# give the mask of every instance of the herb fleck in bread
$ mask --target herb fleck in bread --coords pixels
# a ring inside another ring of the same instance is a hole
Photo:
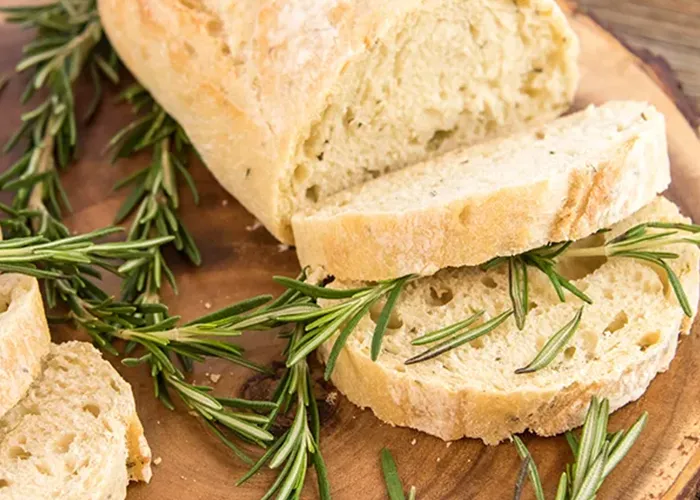
[[[0,499],[42,499],[46,498],[112,500],[125,499],[128,479],[148,481],[151,475],[150,464],[151,455],[135,407],[131,388],[93,346],[83,342],[70,342],[53,346],[45,361],[43,372],[35,382],[26,397],[0,420]]]
[[[496,256],[513,255],[555,241],[575,240],[620,221],[648,203],[670,183],[670,169],[667,151],[664,117],[649,104],[635,102],[612,102],[599,107],[593,107],[521,134],[460,150],[388,175],[331,197],[318,208],[294,216],[293,223],[298,256],[302,266],[323,267],[327,273],[342,279],[373,280],[393,278],[412,273],[430,275],[445,267],[480,264]]]
[[[51,341],[40,292],[36,279],[18,274],[1,274],[0,279],[0,329],[0,417],[13,407],[27,392],[34,379],[41,373],[42,359],[49,351]]]
[[[569,294],[566,303],[560,303],[547,277],[536,271],[530,271],[530,298],[532,308],[523,331],[518,331],[512,318],[492,333],[434,359],[414,365],[404,366],[404,361],[425,349],[409,344],[413,338],[468,317],[472,311],[484,309],[489,318],[509,309],[508,276],[503,266],[485,273],[477,268],[448,269],[409,284],[399,299],[377,363],[370,360],[370,346],[374,323],[370,316],[363,318],[338,359],[331,381],[356,405],[371,408],[379,418],[391,424],[413,427],[450,441],[464,437],[479,438],[492,445],[526,429],[547,437],[580,425],[592,395],[609,398],[612,411],[641,396],[657,373],[666,370],[675,354],[679,332],[688,333],[692,321],[684,315],[664,273],[639,261],[616,258],[607,261],[592,259],[570,259],[562,263],[562,270],[595,302],[585,307],[582,322],[566,350],[548,367],[532,374],[516,375],[515,370],[527,365],[552,334],[572,319],[581,302]],[[679,277],[695,313],[698,300],[698,262],[700,251],[692,245],[674,245],[668,249],[681,255],[678,259],[668,261]],[[592,236],[587,241],[612,238],[637,223],[650,220],[686,221],[670,201],[659,198],[606,233]],[[332,340],[321,348],[320,356],[326,360],[332,345]]]
[[[204,160],[219,181],[279,239],[292,244],[290,218],[294,212],[343,189],[452,148],[518,129],[529,123],[551,119],[567,109],[578,83],[578,42],[555,0],[315,0],[284,0],[273,2],[206,0],[99,0],[100,16],[109,39],[129,69],[163,107],[184,127]]]

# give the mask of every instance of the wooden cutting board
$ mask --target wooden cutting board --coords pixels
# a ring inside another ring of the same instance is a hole
[[[386,445],[393,451],[404,484],[417,486],[419,499],[510,499],[520,462],[511,443],[489,448],[472,439],[449,444],[421,433],[382,424],[370,412],[360,410],[325,385],[322,392],[330,396],[322,405],[322,450],[327,463],[334,499],[385,499],[379,464],[379,450]],[[614,430],[631,424],[644,409],[650,413],[650,422],[637,445],[606,482],[598,498],[607,499],[695,498],[700,477],[700,384],[696,378],[700,370],[700,327],[684,340],[669,371],[659,376],[640,400],[617,412],[610,421]],[[197,208],[186,200],[182,212],[202,250],[204,265],[198,270],[172,255],[181,291],[178,297],[167,291],[164,298],[174,311],[189,319],[253,294],[280,292],[270,279],[273,274],[295,275],[298,267],[293,251],[280,246],[264,229],[250,230],[255,219],[221,189],[200,164],[192,168],[203,200]],[[589,17],[570,4],[566,7],[582,42],[582,84],[575,106],[618,98],[648,100],[667,116],[674,183],[668,194],[688,214],[700,221],[700,142],[696,136],[697,114],[682,93],[664,61],[647,54],[637,57]],[[273,473],[264,472],[239,489],[233,485],[246,469],[195,420],[184,411],[170,412],[153,399],[151,382],[146,370],[121,367],[116,359],[111,359],[134,388],[138,408],[155,457],[162,457],[150,485],[130,486],[129,499],[258,499],[273,479]],[[110,167],[99,152],[112,134],[131,119],[128,108],[107,99],[94,126],[80,132],[82,143],[81,160],[62,176],[75,210],[67,224],[78,232],[109,225],[123,195],[110,192],[114,181],[148,161],[147,155]],[[197,368],[193,380],[214,385],[221,394],[254,396],[266,393],[274,382],[214,360]],[[524,437],[538,465],[547,492],[552,495],[561,471],[571,456],[563,438]],[[17,126],[20,110],[17,99],[23,82],[14,80],[1,97],[0,141],[5,141]],[[19,57],[20,46],[30,36],[13,27],[0,25],[0,73],[11,70]],[[280,359],[281,342],[269,333],[253,333],[242,337],[252,359],[262,363]],[[78,332],[58,328],[53,330],[55,341],[84,337]],[[314,476],[310,476],[303,498],[317,498]],[[212,383],[207,374],[222,375],[217,384]],[[0,167],[7,168],[11,158],[0,158]]]

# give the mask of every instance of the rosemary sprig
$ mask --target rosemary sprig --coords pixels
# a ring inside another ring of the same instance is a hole
[[[693,224],[658,222],[647,222],[635,226],[618,236],[597,247],[566,250],[566,257],[579,258],[601,256],[633,259],[651,263],[660,267],[666,274],[676,297],[686,316],[692,317],[692,308],[678,277],[667,261],[679,258],[677,253],[663,251],[663,247],[676,244],[689,244],[700,246],[700,226]]]
[[[25,274],[39,273],[39,277],[59,277],[63,275],[53,270],[44,270],[35,266],[38,262],[50,267],[66,264],[73,264],[76,270],[80,270],[79,264],[92,264],[103,269],[118,273],[123,272],[127,267],[132,270],[138,267],[131,262],[135,259],[137,263],[148,256],[148,250],[171,241],[171,236],[137,242],[118,242],[96,243],[95,240],[123,231],[115,226],[100,230],[52,241],[40,235],[0,241],[0,266],[12,266],[13,270],[23,265]],[[126,261],[117,268],[113,261]]]
[[[571,432],[567,432],[567,438],[575,458],[575,462],[567,466],[560,478],[555,498],[557,500],[593,500],[606,477],[611,473],[633,446],[646,424],[648,417],[646,411],[628,431],[621,431],[611,434],[607,432],[609,411],[609,404],[607,399],[600,401],[595,396],[591,401],[584,423],[580,438],[576,438]],[[544,495],[539,474],[530,454],[523,442],[514,435],[516,449],[522,459],[528,461],[529,474],[538,500],[544,500]],[[516,500],[520,498],[520,494],[516,494]]]
[[[316,471],[319,492],[321,500],[330,500],[330,485],[328,481],[326,468],[319,448],[320,432],[319,412],[312,388],[312,381],[307,361],[303,359],[288,368],[279,383],[273,396],[273,401],[276,406],[267,417],[266,429],[273,425],[280,411],[287,412],[293,408],[294,416],[291,427],[282,434],[239,481],[238,485],[242,484],[252,477],[265,465],[272,469],[280,469],[277,477],[262,499],[267,500],[276,494],[276,499],[299,498],[304,484],[308,464],[310,459]],[[304,335],[303,324],[298,324],[290,336],[286,353],[292,352]]]
[[[7,14],[6,20],[36,30],[35,39],[23,47],[24,56],[15,69],[20,72],[31,71],[32,75],[22,96],[22,103],[26,103],[38,90],[45,90],[46,96],[37,106],[22,115],[22,125],[5,145],[4,152],[8,152],[26,138],[28,145],[25,154],[0,176],[0,189],[16,192],[12,207],[19,210],[26,209],[47,213],[42,217],[60,219],[64,210],[70,210],[70,204],[58,178],[58,170],[66,167],[75,157],[78,138],[73,84],[87,67],[90,73],[94,88],[94,97],[84,118],[91,119],[102,97],[102,83],[104,79],[117,83],[118,59],[104,37],[98,15],[95,0],[62,0],[41,6],[0,8],[0,12]]]
[[[267,416],[255,412],[273,410],[277,404],[220,397],[210,394],[211,388],[193,384],[187,381],[184,372],[173,362],[173,356],[177,356],[187,370],[192,363],[204,361],[205,357],[216,357],[263,373],[265,369],[247,360],[241,347],[233,343],[217,340],[217,336],[237,336],[242,332],[224,331],[217,325],[227,323],[271,301],[271,296],[261,296],[245,300],[180,326],[179,316],[168,316],[164,305],[146,303],[124,306],[125,317],[120,317],[120,322],[111,317],[103,321],[93,321],[89,326],[94,329],[97,342],[103,345],[115,338],[127,341],[127,353],[140,346],[144,352],[140,357],[132,357],[121,360],[124,365],[132,367],[145,364],[149,367],[154,387],[154,395],[168,408],[174,411],[173,395],[177,396],[182,403],[202,419],[213,433],[245,463],[253,462],[234,439],[263,446],[274,438],[266,428]]]
[[[263,446],[274,438],[266,428],[267,418],[263,415],[250,412],[233,411],[232,408],[258,411],[276,409],[276,403],[266,403],[219,397],[210,394],[211,388],[187,382],[183,373],[171,359],[175,353],[187,368],[191,363],[204,361],[205,357],[218,357],[239,365],[261,371],[265,370],[245,359],[243,349],[238,345],[213,339],[219,333],[210,320],[210,314],[180,327],[175,326],[180,318],[176,316],[168,317],[139,328],[121,329],[112,334],[117,337],[129,341],[132,348],[140,345],[146,352],[138,358],[127,358],[122,361],[126,366],[149,365],[154,387],[154,395],[168,408],[173,410],[172,393],[176,394],[187,407],[201,417],[214,434],[242,460],[249,464],[253,462],[244,451],[233,441],[232,437]],[[262,296],[240,302],[215,313],[223,319],[254,309],[270,300],[270,296]],[[231,332],[225,332],[225,336],[232,336]]]
[[[119,228],[111,227],[80,235],[70,236],[66,227],[54,220],[53,230],[38,235],[21,237],[0,241],[0,272],[16,272],[42,279],[47,306],[51,309],[64,302],[69,308],[68,318],[83,328],[99,346],[112,353],[116,353],[111,344],[113,332],[122,325],[144,326],[145,315],[165,310],[164,306],[151,305],[143,307],[116,301],[94,283],[102,277],[102,270],[125,278],[147,263],[153,249],[169,242],[171,238],[165,237],[134,242],[113,242],[99,243],[101,239],[123,231]],[[15,212],[7,207],[0,207],[19,214],[20,218],[15,224],[19,227],[32,222],[33,217],[42,217],[39,213],[28,211]]]
[[[565,302],[565,289],[575,296],[586,303],[591,304],[593,300],[556,270],[556,259],[570,248],[571,242],[551,245],[532,250],[521,255],[508,257],[497,257],[480,266],[482,270],[486,271],[507,263],[509,271],[509,293],[513,307],[517,327],[521,330],[524,328],[529,310],[528,285],[528,268],[532,267],[542,272],[547,276],[555,290],[560,301]]]
[[[287,361],[287,366],[293,366],[329,339],[340,330],[328,359],[324,377],[329,380],[338,356],[350,335],[359,322],[379,300],[387,296],[373,334],[371,355],[373,360],[377,359],[380,352],[381,344],[400,293],[408,281],[417,278],[413,274],[398,279],[382,281],[373,286],[351,289],[331,289],[284,277],[272,278],[290,290],[314,299],[340,300],[340,303],[312,309],[307,312],[282,316],[280,320],[300,322],[304,324],[304,334],[298,343],[291,347]]]
[[[178,214],[180,204],[178,179],[183,179],[192,192],[196,204],[200,200],[194,181],[187,169],[189,158],[194,150],[184,130],[160,107],[140,84],[133,84],[122,93],[121,98],[131,104],[135,113],[146,111],[116,134],[108,144],[106,150],[111,152],[112,162],[146,149],[152,149],[152,158],[150,164],[118,182],[115,189],[133,186],[132,190],[123,203],[115,218],[115,223],[122,223],[130,214],[135,214],[128,235],[128,241],[137,241],[157,235],[173,237],[173,245],[195,265],[201,265],[201,254],[193,238]],[[176,293],[177,287],[173,274],[159,249],[154,249],[150,265],[143,268],[141,273],[136,273],[123,284],[123,296],[127,301],[154,301],[159,296],[164,276]]]
[[[404,493],[403,486],[399,477],[395,461],[391,453],[387,448],[382,448],[380,457],[382,469],[388,496],[390,500],[406,500],[406,496]],[[408,500],[415,500],[416,496],[416,489],[414,485],[409,489]]]

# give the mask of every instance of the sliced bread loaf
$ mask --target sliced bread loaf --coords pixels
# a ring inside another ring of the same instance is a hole
[[[39,287],[36,279],[18,274],[1,274],[0,279],[0,329],[0,417],[13,407],[27,392],[31,384],[41,373],[42,359],[49,351],[51,341]]]
[[[136,410],[131,388],[93,346],[83,342],[69,342],[52,346],[42,373],[23,400],[0,420],[0,499],[71,499],[117,500],[126,498],[126,489],[129,479],[147,481],[151,478],[150,453]]]
[[[477,265],[495,256],[512,255],[555,241],[576,240],[622,220],[648,203],[671,182],[663,115],[647,104],[634,102],[612,102],[599,107],[593,107],[524,133],[453,152],[380,178],[331,197],[316,209],[295,215],[293,221],[297,252],[302,266],[323,267],[327,273],[342,279],[373,280],[393,278],[412,273],[428,275],[448,266]]]
[[[375,315],[364,317],[338,358],[331,380],[356,405],[371,408],[380,419],[392,424],[413,427],[447,440],[471,436],[492,445],[526,429],[548,437],[580,425],[592,395],[607,397],[613,411],[640,397],[656,374],[667,369],[675,353],[679,332],[688,333],[692,320],[684,315],[663,271],[639,261],[620,258],[601,259],[577,258],[562,261],[561,271],[594,301],[585,307],[580,325],[565,350],[547,367],[535,373],[515,374],[516,369],[527,366],[550,337],[572,319],[583,303],[571,295],[561,304],[549,280],[539,271],[530,271],[530,311],[525,328],[519,332],[512,317],[489,334],[431,360],[408,366],[404,362],[426,349],[411,345],[414,338],[469,317],[476,310],[484,310],[487,318],[509,310],[508,273],[502,266],[486,272],[473,267],[446,270],[408,284],[398,302],[377,362],[370,360],[370,347]],[[686,221],[670,201],[660,197],[606,234],[599,233],[578,245],[597,245],[642,221]],[[668,261],[677,274],[695,314],[698,297],[698,248],[685,244],[666,248],[681,255],[678,259]],[[321,358],[327,360],[333,341],[320,349]]]
[[[554,118],[568,108],[578,82],[578,42],[555,0],[315,0],[283,0],[272,2],[214,0],[99,0],[100,16],[109,39],[133,74],[185,129],[215,177],[279,239],[292,243],[291,214],[336,192],[452,148],[518,129],[529,123]]]

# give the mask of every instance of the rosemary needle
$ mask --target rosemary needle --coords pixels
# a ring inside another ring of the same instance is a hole
[[[550,364],[562,350],[570,340],[580,324],[583,312],[583,307],[581,307],[576,314],[573,319],[552,336],[532,361],[525,367],[515,371],[516,374],[523,374],[530,373],[541,370]]]
[[[527,265],[524,259],[518,256],[508,258],[509,282],[509,294],[512,302],[515,321],[519,331],[524,328],[529,308],[528,278]]]
[[[516,500],[520,499],[527,479],[530,466],[532,460],[530,456],[525,456],[522,462],[517,478],[513,498]]]
[[[377,321],[373,335],[371,345],[371,360],[376,361],[380,352],[383,339],[389,323],[392,312],[395,307],[399,296],[402,291],[404,286],[411,276],[406,276],[397,280],[388,294],[386,302]]]
[[[387,492],[388,496],[390,500],[406,500],[401,481],[399,477],[395,461],[390,451],[386,448],[382,448],[381,453],[381,464]]]
[[[532,483],[537,500],[545,500],[544,493],[538,470],[527,448],[518,436],[513,436],[514,444],[519,455],[527,464],[528,474]]]
[[[3,73],[4,74],[0,74],[0,96],[7,86],[10,80],[10,78],[9,74]]]

